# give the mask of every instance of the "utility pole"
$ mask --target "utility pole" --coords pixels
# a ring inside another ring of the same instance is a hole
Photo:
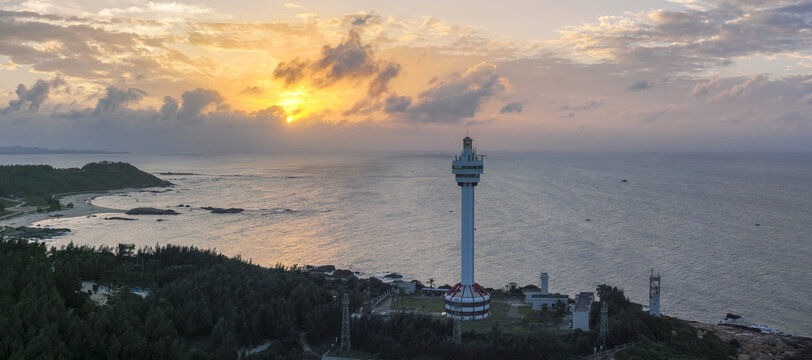
[[[600,332],[600,334],[602,341],[602,345],[604,349],[606,346],[606,336],[608,332],[608,303],[604,301],[601,304]]]
[[[341,336],[340,351],[349,351],[351,346],[350,343],[350,321],[349,304],[350,302],[349,297],[349,293],[344,292],[342,302],[342,325]]]

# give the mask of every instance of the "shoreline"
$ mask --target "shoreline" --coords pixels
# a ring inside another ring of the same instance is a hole
[[[763,332],[758,329],[741,325],[720,323],[716,324],[709,324],[695,321],[680,319],[697,329],[697,337],[701,337],[706,333],[712,333],[725,342],[737,341],[740,346],[739,359],[754,359],[775,360],[807,358],[812,355],[812,338],[801,335],[795,335],[784,333]]]
[[[124,213],[124,210],[109,208],[95,205],[91,202],[97,197],[125,193],[137,190],[133,188],[131,188],[113,190],[89,192],[64,196],[60,200],[64,208],[59,211],[38,213],[33,208],[27,212],[0,219],[0,226],[6,226],[15,227],[24,226],[31,227],[35,223],[40,221],[56,218],[51,215],[63,215],[58,218],[68,218],[86,216],[101,213]],[[64,207],[68,203],[74,203],[74,208],[68,208]]]

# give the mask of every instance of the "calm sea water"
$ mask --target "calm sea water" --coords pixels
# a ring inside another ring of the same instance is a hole
[[[716,323],[728,312],[743,315],[747,320],[796,334],[812,335],[812,155],[607,154],[542,153],[491,153],[485,161],[485,173],[476,191],[476,279],[482,286],[501,287],[512,280],[520,284],[537,283],[540,270],[550,273],[550,291],[572,294],[594,290],[597,284],[608,283],[623,288],[632,301],[647,304],[649,270],[653,267],[662,274],[662,312],[687,319]],[[188,172],[200,175],[161,176],[177,185],[166,193],[140,192],[97,198],[96,205],[124,209],[140,206],[171,207],[186,203],[193,207],[157,223],[152,217],[140,217],[140,221],[104,221],[100,217],[47,220],[41,224],[70,227],[74,232],[53,242],[57,246],[71,242],[96,245],[130,242],[140,246],[170,243],[212,248],[262,264],[330,264],[376,275],[394,271],[425,282],[432,277],[440,284],[459,281],[459,191],[450,172],[451,152],[443,154],[264,154],[208,156],[198,155],[40,155],[0,156],[0,163],[45,163],[60,167],[75,166],[98,160],[127,161],[148,172]],[[195,206],[240,207],[248,210],[240,214],[212,214]]]

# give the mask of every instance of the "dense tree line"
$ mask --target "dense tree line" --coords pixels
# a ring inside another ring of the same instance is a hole
[[[353,322],[352,331],[352,342],[353,346],[381,358],[390,359],[564,359],[576,359],[592,352],[592,345],[595,341],[595,335],[578,330],[565,336],[542,333],[521,335],[503,334],[496,328],[490,333],[485,334],[467,333],[463,335],[463,346],[452,343],[451,338],[453,322],[448,319],[408,313],[401,313],[386,317],[363,317]]]
[[[70,246],[63,249],[46,251],[45,245],[20,240],[0,239],[0,359],[234,359],[240,350],[270,342],[270,349],[251,358],[303,358],[298,334],[305,331],[314,342],[329,342],[339,331],[339,308],[334,296],[348,285],[366,286],[368,281],[328,281],[324,276],[308,274],[297,268],[265,268],[196,248],[168,246],[142,250],[131,256],[122,256],[107,248],[98,249]],[[89,295],[80,291],[82,280],[93,280],[104,286],[124,289],[111,296],[105,305],[98,305],[89,299]],[[126,290],[131,286],[147,287],[151,294],[143,298]]]
[[[70,245],[61,249],[46,249],[45,245],[21,240],[0,238],[0,359],[303,359],[302,340],[322,348],[328,347],[340,334],[340,294],[349,291],[353,310],[360,309],[367,299],[376,297],[389,288],[378,279],[359,279],[351,274],[338,277],[309,273],[296,266],[264,268],[242,260],[191,247],[163,246],[135,251],[130,247],[95,249]],[[390,316],[365,316],[352,320],[352,348],[384,359],[573,359],[589,353],[600,342],[595,331],[583,332],[579,330],[563,335],[546,332],[518,335],[501,333],[497,327],[487,334],[465,333],[462,347],[451,342],[452,322],[447,319],[398,312]],[[732,349],[710,335],[698,341],[695,331],[677,319],[651,317],[626,299],[621,290],[602,285],[597,291],[610,308],[609,346],[638,340],[635,358],[687,358],[726,359]],[[97,304],[81,287],[81,281],[92,281],[103,288],[117,289],[104,304]],[[128,290],[135,286],[149,289],[149,295],[143,298]],[[267,343],[268,349],[248,356],[245,350]]]
[[[53,194],[73,192],[110,190],[131,187],[167,186],[172,184],[142,171],[127,163],[115,162],[88,163],[81,168],[56,169],[47,165],[0,165],[0,197],[14,196],[25,199],[30,203],[41,205],[50,205],[49,200]]]
[[[641,305],[633,303],[627,298],[621,289],[604,284],[597,287],[597,293],[601,301],[608,303],[608,314],[609,320],[607,338],[607,346],[611,347],[634,341],[639,345],[633,349],[625,352],[618,358],[671,359],[727,359],[735,350],[736,345],[724,343],[715,336],[706,336],[701,339],[697,336],[697,330],[681,320],[665,316],[654,317],[643,311]],[[600,304],[594,304],[590,316],[590,328],[595,331],[599,330],[600,314]]]

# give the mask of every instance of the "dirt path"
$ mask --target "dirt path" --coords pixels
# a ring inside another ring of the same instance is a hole
[[[387,314],[392,311],[392,307],[395,297],[396,296],[390,294],[377,303],[373,308],[373,313],[378,314]]]
[[[522,316],[518,311],[519,307],[527,306],[529,306],[524,303],[519,301],[513,300],[506,300],[505,302],[510,306],[509,310],[506,315],[507,318],[518,319],[522,318]]]
[[[305,356],[310,355],[310,357],[321,358],[321,355],[318,354],[314,351],[312,349],[309,345],[306,340],[306,333],[304,332],[300,332],[299,336],[303,351]]]

